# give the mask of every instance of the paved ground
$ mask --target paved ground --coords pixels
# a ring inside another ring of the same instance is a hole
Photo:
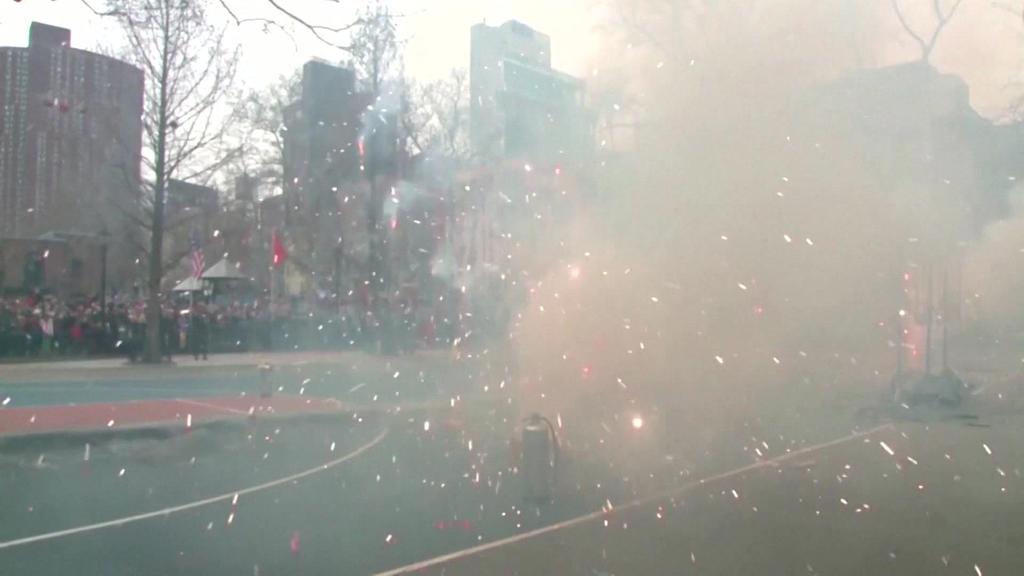
[[[358,409],[315,419],[253,420],[203,427],[168,437],[105,438],[95,442],[79,436],[0,445],[0,574],[374,574],[428,561],[417,573],[434,574],[974,574],[1024,573],[1024,534],[1016,517],[1024,510],[1020,472],[1024,467],[1024,399],[1016,378],[987,376],[962,413],[896,409],[870,411],[857,418],[846,400],[832,417],[813,418],[800,388],[788,399],[802,416],[797,423],[767,418],[753,439],[751,429],[724,430],[698,454],[664,459],[646,468],[629,459],[655,449],[645,434],[610,433],[597,444],[566,427],[566,457],[555,502],[541,509],[522,505],[520,477],[514,473],[515,407],[485,389],[496,361],[439,355],[385,359],[349,353],[330,357],[276,356],[273,384],[281,395],[337,399]],[[151,368],[85,363],[74,368],[0,367],[0,397],[21,408],[57,403],[250,394],[265,358],[234,355],[206,364]],[[897,423],[868,437],[786,456],[818,443],[895,418]],[[448,554],[456,556],[431,564],[428,559]],[[726,472],[715,481],[694,482]]]
[[[500,546],[393,573],[462,575],[483,574],[585,574],[589,575],[734,574],[926,575],[945,574],[1020,574],[1024,568],[1024,522],[1024,482],[1021,478],[1024,448],[1018,438],[1024,428],[1017,424],[996,429],[969,428],[947,422],[939,425],[898,425],[867,436],[678,489],[639,505],[620,507],[573,524],[526,538],[515,538]]]
[[[0,440],[0,481],[3,485],[0,563],[20,573],[65,574],[211,573],[307,573],[366,574],[506,536],[551,521],[568,518],[599,505],[605,494],[571,494],[552,506],[523,518],[518,478],[509,474],[510,407],[471,397],[481,365],[463,359],[453,365],[447,357],[378,358],[347,354],[324,362],[284,356],[271,375],[276,398],[341,399],[342,411],[313,419],[244,419],[236,424],[200,427],[168,437],[91,437],[78,435]],[[122,401],[121,407],[154,404],[153,398],[199,398],[205,403],[220,401],[201,393],[234,393],[247,402],[259,373],[253,365],[266,359],[221,358],[222,366],[182,365],[149,369],[89,362],[71,371],[66,366],[0,371],[0,395],[11,400],[3,411],[18,415],[67,408],[62,402],[85,402],[77,407],[94,410],[93,401]],[[626,488],[612,477],[607,484],[608,494],[624,493]]]

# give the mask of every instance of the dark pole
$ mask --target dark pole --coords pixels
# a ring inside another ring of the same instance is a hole
[[[334,289],[336,300],[340,308],[341,296],[341,292],[342,280],[341,276],[343,253],[343,245],[340,241],[336,246],[335,250],[334,273]]]
[[[107,241],[105,238],[100,247],[100,290],[101,320],[106,331],[108,317],[107,316],[106,296],[107,286],[107,260],[108,246]]]
[[[947,295],[948,289],[948,264],[943,266],[942,289],[942,332],[941,336],[942,340],[942,371],[945,372],[948,368],[948,352],[947,337],[948,333],[947,329],[948,301]]]
[[[928,275],[927,284],[926,333],[925,368],[924,372],[926,377],[931,374],[931,353],[932,343],[933,305],[933,267],[930,261],[927,267],[927,273]]]

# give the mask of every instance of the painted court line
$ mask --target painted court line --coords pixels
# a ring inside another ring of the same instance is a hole
[[[631,509],[686,492],[698,487],[713,483],[759,469],[775,466],[797,457],[870,436],[882,430],[891,428],[893,424],[884,424],[866,431],[851,434],[833,440],[792,451],[774,458],[762,460],[745,466],[689,482],[680,486],[614,507],[610,512],[602,509],[541,528],[437,557],[376,574],[375,576],[395,576],[411,573],[508,545],[601,518],[617,510]]]
[[[197,508],[222,501],[231,500],[239,496],[254,493],[304,478],[337,466],[360,455],[380,443],[389,434],[389,429],[385,428],[375,438],[346,455],[310,469],[298,473],[261,484],[212,497],[158,510],[87,525],[21,538],[0,543],[0,549],[5,549],[113,527]]]
[[[237,414],[244,415],[250,415],[248,411],[241,410],[209,403],[198,401],[193,399],[175,398],[174,401],[185,404],[190,404],[196,406],[214,409],[215,410]]]

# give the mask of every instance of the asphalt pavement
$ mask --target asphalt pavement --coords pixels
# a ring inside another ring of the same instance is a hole
[[[564,430],[565,452],[553,503],[539,507],[524,504],[514,441],[518,414],[509,392],[494,394],[483,358],[479,363],[425,358],[377,359],[350,355],[327,362],[300,361],[275,365],[273,387],[284,393],[336,398],[355,408],[330,416],[223,423],[166,436],[92,438],[74,435],[0,445],[0,574],[376,574],[411,566],[422,574],[582,574],[588,576],[640,574],[1014,574],[1024,572],[1024,535],[1016,518],[1024,508],[1022,395],[1015,379],[1002,377],[978,388],[966,408],[972,418],[939,412],[882,413],[854,426],[834,415],[828,424],[802,417],[800,431],[738,429],[691,453],[640,458],[663,447],[648,441],[659,432],[612,429],[598,438],[577,431],[610,425],[570,421]],[[0,396],[23,405],[96,399],[130,401],[162,393],[174,398],[207,390],[246,392],[260,375],[254,364],[226,359],[218,366],[178,366],[146,370],[113,366],[41,373],[0,371]],[[882,426],[865,437],[849,435]]]
[[[279,364],[270,377],[278,393],[338,398],[351,408],[335,415],[290,419],[256,420],[205,426],[167,436],[121,436],[55,435],[0,443],[0,481],[4,485],[0,531],[0,572],[16,574],[369,574],[525,531],[589,511],[611,496],[617,498],[630,488],[610,471],[601,493],[570,488],[544,508],[524,506],[509,437],[516,424],[511,405],[474,396],[477,364],[433,362],[423,358],[370,359],[358,357],[341,362]],[[5,373],[0,392],[10,406],[37,406],[71,402],[131,402],[146,399],[251,392],[260,372],[243,363],[217,367],[163,367],[139,374],[137,367],[91,366],[64,378],[29,372]],[[598,478],[584,461],[561,467],[566,487],[574,477]]]

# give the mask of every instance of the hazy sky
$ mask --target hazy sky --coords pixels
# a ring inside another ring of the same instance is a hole
[[[468,67],[470,26],[483,20],[495,25],[514,17],[551,36],[554,66],[579,77],[600,66],[599,44],[608,37],[596,30],[604,18],[596,7],[605,4],[606,0],[387,0],[396,12],[403,14],[400,33],[408,42],[404,54],[406,69],[413,76],[428,80],[443,75],[453,67]],[[1024,26],[1014,6],[1004,11],[996,1],[968,0],[945,32],[932,61],[940,70],[961,75],[971,88],[972,101],[982,114],[996,118],[1004,116],[1011,102],[1019,98],[1024,80]],[[279,31],[264,32],[260,24],[231,25],[233,37],[243,45],[240,76],[249,86],[259,86],[293,70],[314,55],[333,62],[346,59],[345,54],[316,40],[305,30],[272,10],[265,0],[226,0],[240,16],[272,16],[290,28],[292,37]],[[116,26],[93,15],[80,0],[0,0],[0,45],[26,45],[30,21],[35,20],[72,28],[72,46],[89,49],[118,37]],[[900,29],[888,0],[849,0],[872,4],[880,17],[875,66],[914,59],[915,46]],[[329,26],[350,21],[355,10],[366,3],[362,0],[282,0],[282,4],[309,19]],[[913,25],[926,34],[931,29],[930,0],[903,0]],[[211,1],[218,17],[228,17]],[[103,0],[88,0],[98,6]]]
[[[554,66],[578,75],[585,71],[588,53],[593,52],[597,36],[591,32],[597,16],[587,8],[593,0],[432,0],[425,2],[414,0],[390,0],[390,4],[396,12],[403,14],[400,34],[409,41],[405,53],[406,68],[412,75],[424,78],[438,77],[454,67],[468,67],[470,26],[485,20],[490,24],[498,24],[510,18],[517,19],[551,35]],[[246,24],[234,31],[244,47],[240,75],[248,84],[257,85],[291,71],[313,55],[336,62],[345,58],[345,54],[316,40],[306,31],[265,7],[264,0],[227,0],[240,17],[260,15],[273,16],[291,28],[294,41],[280,31],[265,33],[260,24]],[[80,0],[24,0],[18,4],[6,0],[0,20],[0,45],[23,45],[27,44],[29,23],[37,21],[71,28],[73,47],[89,49],[111,37],[117,30],[93,15]],[[325,0],[285,0],[283,4],[310,20],[326,24],[343,23],[350,19],[353,9],[364,3],[349,0],[336,3]],[[90,0],[93,6],[100,6],[103,0]]]

